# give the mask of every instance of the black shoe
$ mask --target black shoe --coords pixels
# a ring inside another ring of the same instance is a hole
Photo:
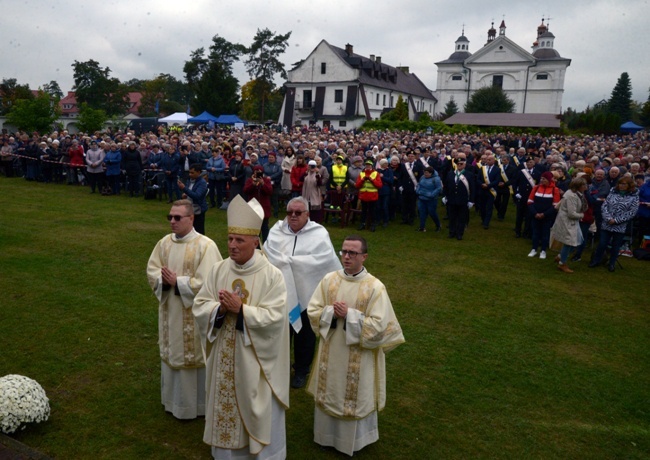
[[[426,228],[417,228],[416,231],[421,232],[426,232]]]
[[[301,388],[305,386],[307,382],[307,376],[305,375],[294,375],[294,376],[291,382],[291,387],[297,389]]]
[[[615,266],[613,265],[608,265],[608,271],[610,272],[614,272],[615,270]]]
[[[596,267],[601,264],[598,262],[594,262],[593,261],[587,266],[590,268],[594,268]]]
[[[454,238],[457,236],[454,234],[450,234],[449,233],[448,238],[452,239],[450,238]]]
[[[365,224],[361,224],[360,226],[359,224],[358,230],[364,230],[365,228]]]
[[[483,225],[483,227],[486,231],[489,227],[488,225]]]
[[[576,262],[582,261],[581,260],[581,256],[579,255],[574,255],[571,259],[571,261]]]
[[[441,228],[440,226],[436,228],[435,231],[436,232],[440,232]]]
[[[515,234],[515,238],[521,238],[521,234],[520,232],[516,232]]]
[[[457,236],[457,240],[461,240],[464,238],[461,236]]]

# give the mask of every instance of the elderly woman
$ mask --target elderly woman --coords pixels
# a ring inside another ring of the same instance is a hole
[[[618,181],[616,185],[610,192],[602,206],[602,227],[600,230],[600,241],[589,267],[593,268],[600,265],[608,244],[611,244],[611,250],[608,265],[608,270],[612,273],[615,269],[615,265],[628,223],[635,217],[639,207],[639,195],[634,180],[626,176],[622,176]]]
[[[579,223],[583,217],[588,208],[588,204],[584,193],[587,188],[587,183],[584,178],[580,177],[572,180],[560,203],[557,216],[554,224],[551,230],[551,236],[557,241],[561,242],[563,245],[559,255],[554,259],[558,264],[558,269],[566,273],[574,272],[567,265],[567,259],[572,250],[581,244],[584,239]]]

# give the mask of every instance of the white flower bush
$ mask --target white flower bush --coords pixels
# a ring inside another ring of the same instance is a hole
[[[25,424],[29,423],[46,421],[49,417],[50,411],[49,401],[43,388],[34,380],[24,376],[18,375],[8,375],[0,378],[0,432],[7,434],[13,433],[20,428],[25,429]]]

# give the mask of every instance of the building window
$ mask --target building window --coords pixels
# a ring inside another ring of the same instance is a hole
[[[382,104],[385,108],[386,104],[386,96],[384,93],[383,98],[383,104]]]
[[[338,124],[339,124],[339,127],[346,127],[347,123],[345,120],[340,120]]]
[[[537,74],[536,77],[537,80],[548,80],[548,74]]]
[[[334,102],[337,103],[342,103],[343,101],[343,90],[339,89],[337,90],[335,90],[334,98]]]
[[[376,98],[376,105],[378,106],[380,102],[380,95],[381,94],[377,93]]]
[[[492,85],[501,88],[503,87],[503,76],[501,75],[494,75]]]
[[[452,77],[452,81],[462,81],[462,76],[460,75],[453,75]]]
[[[420,102],[418,101],[416,101],[416,110],[419,111],[420,109]]]
[[[326,64],[327,63],[323,62],[321,64],[321,74],[326,74]]]

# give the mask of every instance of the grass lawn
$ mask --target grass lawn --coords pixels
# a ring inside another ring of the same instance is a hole
[[[623,270],[587,269],[588,257],[572,265],[574,274],[559,273],[552,260],[528,259],[529,240],[513,238],[513,207],[505,222],[495,222],[486,232],[474,214],[463,241],[446,239],[446,232],[415,233],[414,228],[393,224],[374,233],[363,232],[369,241],[368,269],[386,284],[407,342],[387,355],[388,407],[379,415],[380,440],[354,456],[367,459],[472,458],[529,458],[650,459],[650,264],[622,257]],[[146,281],[145,266],[154,244],[169,231],[167,203],[133,198],[91,195],[86,188],[0,178],[0,375],[22,374],[39,381],[50,396],[51,420],[14,434],[14,438],[57,459],[211,458],[209,447],[202,442],[203,420],[180,422],[164,412],[160,403],[160,365],[157,343],[157,303]],[[322,450],[312,442],[313,402],[304,390],[291,390],[291,408],[287,413],[288,458],[345,458],[331,450]],[[210,209],[205,228],[226,257],[226,212]],[[328,225],[336,249],[354,229]]]

